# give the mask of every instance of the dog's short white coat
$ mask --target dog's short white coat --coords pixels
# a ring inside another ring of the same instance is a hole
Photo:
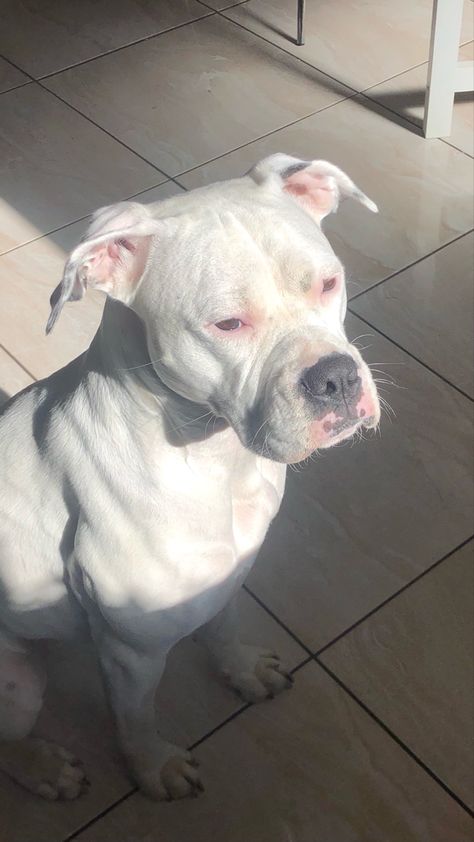
[[[375,387],[358,350],[347,342],[343,328],[346,303],[343,270],[320,227],[320,221],[347,194],[376,209],[343,172],[325,162],[302,162],[279,154],[259,163],[249,175],[148,206],[128,202],[97,212],[82,243],[73,251],[52,301],[51,329],[65,301],[79,299],[90,285],[108,293],[101,327],[89,351],[64,370],[29,388],[8,404],[0,420],[0,670],[0,767],[44,798],[76,797],[84,786],[84,776],[65,751],[28,736],[41,705],[44,681],[30,654],[28,640],[73,637],[90,632],[97,647],[123,750],[139,787],[155,798],[179,797],[198,791],[201,782],[190,754],[162,740],[156,728],[153,699],[170,648],[184,636],[196,632],[230,682],[247,700],[258,701],[288,686],[290,679],[275,655],[240,642],[235,624],[235,595],[251,567],[283,496],[286,465],[351,434],[363,422],[373,427],[380,417]],[[351,354],[361,375],[360,419],[331,437],[300,387],[301,373],[331,352]],[[335,290],[325,294],[323,283],[334,278]],[[232,318],[237,330],[222,330]]]

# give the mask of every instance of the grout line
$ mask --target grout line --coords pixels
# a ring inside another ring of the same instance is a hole
[[[348,311],[369,326],[383,337],[434,375],[455,390],[465,398],[474,404],[474,399],[468,394],[422,360],[408,350],[394,339],[385,333],[365,318],[355,311],[348,307]]]
[[[70,108],[101,131],[103,132],[134,155],[153,168],[167,179],[171,179],[172,177],[142,155],[95,121],[90,117],[81,111],[61,96],[54,91],[43,85],[41,81],[36,80],[36,84],[45,91],[55,97],[69,108]]]
[[[371,617],[428,574],[473,540],[474,535],[472,535],[432,564],[367,613],[348,627],[328,643],[314,653],[314,657],[318,658],[329,649],[339,642],[343,638]]]
[[[54,71],[35,77],[28,73],[34,81],[38,82],[52,77],[84,65],[104,57],[121,51],[131,47],[168,33],[213,16],[218,13],[204,4],[200,3],[210,13],[167,28],[158,32],[155,32],[106,51],[91,57],[66,66]],[[27,72],[20,67],[17,68],[24,73]],[[10,61],[10,59],[5,60]]]
[[[223,728],[226,725],[238,717],[254,705],[253,703],[245,703],[244,705],[232,713],[224,720],[192,744],[189,749],[190,751],[194,750]],[[303,660],[290,670],[290,674],[294,674],[315,659],[310,655]]]
[[[61,842],[69,842],[74,839],[75,839],[86,830],[98,821],[104,817],[116,807],[130,798],[134,794],[138,792],[138,787],[134,787],[111,804],[106,807],[102,811],[82,825],[70,834],[65,837]]]
[[[44,85],[40,79],[36,79],[29,74],[20,67],[12,62],[10,62],[14,67],[27,75],[31,81],[43,90],[52,95],[61,102],[97,128],[131,153],[136,156],[151,167],[161,175],[165,176],[164,180],[176,180],[173,176],[169,175],[132,148],[101,125],[95,122],[92,118],[85,114],[57,93]],[[3,54],[0,53],[0,57],[8,61]],[[26,84],[19,87],[26,87]],[[5,94],[10,93],[8,90]]]
[[[36,382],[38,378],[34,376],[32,372],[31,372],[15,357],[13,353],[6,348],[1,342],[0,347],[20,368],[22,368],[24,372]]]
[[[426,259],[436,254],[445,248],[455,243],[464,237],[474,232],[474,229],[470,229],[458,235],[453,239],[439,246],[428,253],[420,257],[400,268],[363,290],[349,297],[349,304],[350,304],[367,293],[373,290],[382,284],[405,271],[415,266]]]
[[[82,216],[56,228],[43,233],[5,251],[0,253],[0,260],[5,256],[14,252],[42,239],[50,236],[88,218],[94,213],[95,209]],[[176,184],[181,190],[187,192],[187,188],[185,188],[174,179],[170,177],[156,184],[125,197],[118,199],[113,203],[127,201],[138,197],[142,194],[165,185],[170,181]]]
[[[408,115],[399,112],[384,103],[383,99],[378,99],[367,94],[372,90],[388,82],[398,78],[415,69],[425,66],[428,68],[429,61],[423,61],[387,78],[368,87],[360,91],[360,94],[371,101],[385,108],[393,114],[406,120],[419,130],[423,139],[428,140],[439,140],[472,160],[473,156],[453,144],[446,138],[441,137],[428,139],[424,137],[422,129],[422,123],[418,118],[414,118]],[[473,41],[471,40],[459,44],[460,48],[470,45]]]
[[[236,8],[241,5],[246,5],[244,3],[218,11],[217,14],[228,22],[237,26],[283,53],[308,67],[348,90],[353,91],[352,95],[357,95],[360,93],[357,89],[333,76],[327,72],[312,64],[305,59],[293,53],[262,35],[247,27],[240,22],[226,16],[225,12],[230,8]],[[288,39],[291,40],[291,35]]]
[[[7,94],[13,91],[15,91],[30,84],[34,80],[31,80],[28,76],[27,80],[20,83],[12,87],[2,91],[0,91],[0,98],[3,94]],[[14,68],[19,70],[21,69],[19,68]],[[25,71],[20,71],[23,72]]]
[[[100,820],[110,812],[133,795],[139,792],[139,788],[135,786],[129,791],[114,802],[106,807],[102,811],[69,835],[64,838],[63,842],[68,842],[76,838],[91,826]],[[222,721],[216,726],[208,731],[204,735],[189,746],[188,750],[193,751],[229,723],[238,717],[250,708],[253,707],[253,703],[245,703]],[[313,657],[310,655],[290,670],[291,675],[295,673],[311,662],[313,662]]]
[[[451,148],[464,155],[470,159],[470,161],[474,161],[474,156],[462,149],[456,146],[446,138],[438,138],[442,142],[447,145]]]
[[[406,753],[465,811],[472,817],[474,817],[474,813],[453,790],[451,790],[443,780],[408,747],[384,722],[329,668],[315,656],[314,660],[333,680],[339,687],[347,693],[358,706],[364,710],[367,715],[381,727],[384,732],[388,734],[397,745]]]
[[[174,180],[181,178],[230,155],[260,141],[268,138],[284,130],[292,127],[305,120],[318,115],[329,109],[356,98],[358,94],[353,94],[350,96],[344,97],[321,108],[295,119],[289,123],[276,128],[268,132],[212,158],[189,169],[175,174]],[[177,182],[182,186],[181,182]]]
[[[312,650],[302,642],[294,632],[270,609],[245,583],[242,587],[255,601],[273,620],[277,622],[280,626],[307,654],[312,655]]]
[[[422,123],[417,119],[395,110],[394,108],[386,104],[383,100],[379,100],[374,97],[368,96],[365,92],[361,91],[360,96],[367,100],[367,101],[384,109],[400,119],[405,121],[417,130],[416,134],[427,143],[440,142],[448,146],[457,152],[468,158],[472,161],[473,157],[468,153],[449,142],[443,137],[426,138],[423,133]],[[384,84],[385,79],[383,82],[379,83],[380,85]],[[420,65],[414,66],[419,67]]]

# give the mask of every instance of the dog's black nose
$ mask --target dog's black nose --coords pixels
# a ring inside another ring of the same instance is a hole
[[[349,404],[354,402],[361,389],[361,380],[357,372],[357,364],[351,356],[347,354],[333,353],[322,358],[313,366],[304,371],[301,381],[306,397],[311,401],[331,411],[345,401]]]

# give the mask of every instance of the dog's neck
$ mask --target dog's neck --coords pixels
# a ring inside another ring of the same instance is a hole
[[[182,446],[194,441],[201,441],[222,432],[227,426],[225,421],[213,415],[208,406],[190,401],[169,389],[159,377],[150,358],[147,346],[145,328],[140,318],[129,307],[107,298],[101,323],[86,357],[86,366],[89,371],[94,371],[115,385],[123,399],[132,405],[134,414],[143,415],[149,419],[154,417],[162,424],[168,441],[174,446]]]

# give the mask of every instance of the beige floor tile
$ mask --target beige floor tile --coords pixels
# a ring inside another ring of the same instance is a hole
[[[102,0],[98,3],[93,0],[31,0],[27,3],[19,3],[15,0],[3,0],[0,15],[0,51],[30,74],[36,78],[49,74],[123,46],[201,17],[211,12],[195,0]]]
[[[136,45],[50,78],[44,83],[170,176],[198,165],[268,132],[341,99],[348,91],[313,69],[219,16],[212,16],[188,26]]]
[[[2,776],[0,792],[0,813],[2,817],[2,830],[8,842],[58,842],[131,788],[116,746],[112,727],[103,694],[99,671],[92,649],[86,644],[76,648],[51,643],[46,651],[50,682],[45,709],[38,724],[38,732],[68,747],[84,760],[92,785],[89,793],[78,801],[62,804],[44,802],[28,794]],[[212,674],[204,653],[190,640],[182,641],[170,657],[157,700],[158,714],[163,736],[189,746],[242,707],[242,702]],[[290,666],[294,667],[305,659],[306,654],[248,595],[242,592],[241,614],[244,639],[277,649]]]
[[[472,273],[474,262],[474,234],[468,234],[435,254],[364,294],[351,303],[351,310],[365,318],[386,335],[474,398],[474,350],[473,317],[474,307]]]
[[[232,6],[237,5],[242,2],[246,2],[246,0],[203,0],[206,6],[210,7],[218,11],[226,9]]]
[[[206,783],[206,793],[198,799],[179,803],[158,805],[136,794],[80,835],[80,842],[157,842],[190,839],[190,828],[193,842],[207,842],[210,838],[224,842],[368,842],[469,842],[471,824],[468,815],[317,665],[312,663],[299,670],[293,691],[269,704],[255,706],[222,728],[196,751]]]
[[[367,96],[421,126],[423,120],[425,92],[427,75],[427,65],[423,64],[370,89],[366,92]],[[472,93],[463,93],[456,96],[455,101],[451,134],[444,139],[452,145],[467,154],[474,156],[474,102]],[[472,42],[459,49],[459,60],[472,61],[474,57],[474,44]]]
[[[432,0],[396,0],[371,0],[361,3],[356,0],[320,0],[306,3],[305,22],[305,45],[298,47],[295,43],[296,31],[296,2],[292,0],[251,0],[241,6],[227,11],[226,15],[351,87],[360,90],[388,78],[428,59],[432,4]],[[473,39],[474,17],[471,0],[465,0],[465,10],[462,31],[462,43]]]
[[[100,321],[104,299],[102,294],[89,291],[82,301],[66,306],[53,332],[46,338],[44,330],[49,311],[49,298],[61,275],[69,251],[77,244],[87,225],[86,219],[8,253],[0,256],[0,292],[2,304],[0,311],[0,335],[4,346],[38,379],[47,376],[81,353],[88,347]],[[174,183],[169,182],[135,196],[136,200],[145,202],[158,201],[181,190]]]
[[[24,84],[29,81],[27,76],[7,61],[0,57],[0,93],[4,92]]]
[[[178,180],[188,189],[218,180],[241,175],[260,159],[275,152],[283,152],[304,158],[324,158],[342,167],[379,206],[379,215],[372,215],[356,203],[348,201],[342,204],[338,213],[325,220],[325,227],[334,248],[347,267],[349,280],[348,294],[355,294],[374,282],[400,269],[471,228],[473,220],[472,185],[472,162],[465,156],[438,140],[427,141],[415,134],[406,123],[396,124],[399,118],[363,98],[343,102],[223,157],[218,160],[182,176]]]
[[[113,202],[165,180],[154,168],[145,163],[49,93],[35,84],[29,84],[0,96],[0,122],[3,130],[0,138],[1,182],[0,219],[0,252],[13,248],[51,230],[80,218],[102,205]]]
[[[0,345],[0,408],[5,400],[24,388],[32,382],[32,378],[28,374]]]
[[[474,722],[473,718],[474,658],[473,628],[474,624],[474,542],[469,543],[324,653],[322,659],[378,717],[382,719],[435,774],[470,807],[474,809]]]
[[[290,472],[283,508],[272,527],[256,564],[248,579],[249,588],[313,651],[322,647],[407,582],[472,534],[472,403],[353,316],[346,321],[350,338],[360,337],[358,345],[370,346],[363,355],[404,387],[382,392],[397,412],[392,421],[382,416],[380,436],[367,434],[367,441],[344,445],[325,452],[298,473]]]

